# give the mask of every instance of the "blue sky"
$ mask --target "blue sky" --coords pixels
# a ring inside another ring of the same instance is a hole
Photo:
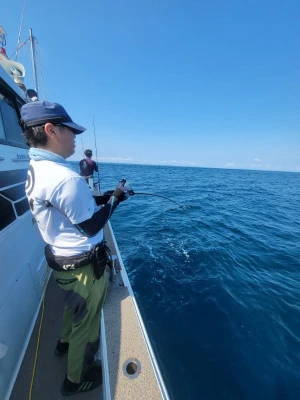
[[[43,77],[41,88],[41,98],[58,102],[65,107],[73,119],[87,128],[87,132],[77,138],[77,150],[72,159],[82,159],[82,150],[89,147],[95,150],[94,127],[99,161],[228,168],[264,169],[288,171],[300,171],[300,66],[299,40],[300,1],[240,0],[88,0],[81,2],[54,0],[50,2],[26,0],[21,39],[26,40],[30,27],[38,40],[38,68]],[[1,3],[0,23],[7,32],[7,54],[12,55],[16,48],[24,1],[15,0],[13,8],[10,2]],[[28,45],[21,50],[17,60],[24,63],[27,71],[26,87],[33,87]]]

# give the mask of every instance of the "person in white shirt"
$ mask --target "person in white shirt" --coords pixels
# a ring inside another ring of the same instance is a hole
[[[59,103],[43,102],[38,101],[25,104],[21,109],[21,122],[26,140],[30,146],[29,155],[31,159],[25,188],[31,210],[46,244],[45,253],[48,264],[54,271],[54,275],[59,286],[65,293],[63,323],[61,338],[57,343],[55,353],[59,356],[68,352],[68,370],[61,389],[63,396],[91,390],[102,384],[101,366],[95,364],[94,357],[99,345],[100,315],[107,291],[107,275],[105,271],[109,254],[108,248],[103,241],[103,227],[121,201],[128,197],[124,183],[120,183],[111,195],[106,194],[94,198],[84,178],[69,168],[66,159],[75,152],[75,137],[86,129],[73,122],[64,108]]]

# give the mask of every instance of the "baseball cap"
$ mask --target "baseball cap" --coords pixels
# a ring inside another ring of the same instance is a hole
[[[73,122],[71,118],[64,108],[60,104],[47,101],[37,101],[24,104],[21,108],[21,115],[25,128],[30,127],[41,125],[45,123],[60,124],[68,127],[76,134],[80,134],[87,129]]]

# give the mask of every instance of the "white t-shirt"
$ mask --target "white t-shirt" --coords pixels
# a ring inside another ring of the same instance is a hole
[[[84,178],[69,168],[67,163],[63,164],[46,160],[37,161],[31,160],[26,185],[26,192],[31,208],[32,213],[37,221],[40,231],[45,242],[49,244],[53,253],[60,256],[70,256],[77,255],[90,250],[98,243],[103,240],[103,232],[102,228],[94,237],[88,237],[80,232],[75,225],[89,219],[99,209]]]

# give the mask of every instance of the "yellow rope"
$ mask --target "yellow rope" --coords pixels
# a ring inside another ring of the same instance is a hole
[[[47,283],[44,290],[42,302],[42,307],[41,316],[38,333],[36,348],[35,356],[32,374],[30,386],[29,396],[29,400],[33,399],[32,398],[32,392],[35,375],[36,366],[37,362],[39,348],[40,338],[42,326],[43,319],[44,313],[44,306],[46,290],[48,286],[49,280],[49,272],[50,270],[48,266],[47,268],[48,270],[46,279]]]

